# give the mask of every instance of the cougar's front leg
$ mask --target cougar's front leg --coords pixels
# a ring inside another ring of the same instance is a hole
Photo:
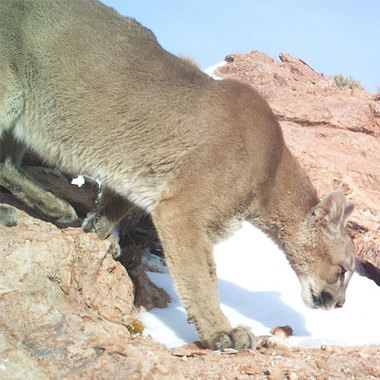
[[[0,184],[7,189],[18,199],[31,209],[36,211],[51,220],[63,224],[69,224],[73,222],[77,219],[77,215],[73,207],[67,202],[61,199],[45,189],[37,182],[28,176],[23,170],[20,165],[24,150],[22,144],[16,142],[11,135],[5,134],[0,141]]]
[[[160,202],[153,212],[152,216],[163,245],[166,261],[184,306],[187,310],[189,322],[195,323],[197,331],[202,342],[208,347],[218,350],[229,348],[242,349],[255,347],[255,338],[248,328],[242,326],[233,329],[220,307],[218,286],[215,263],[213,257],[213,245],[205,230],[205,226],[201,217],[186,209],[186,205],[172,199]]]
[[[123,217],[135,207],[134,205],[130,203],[127,199],[117,194],[109,188],[104,187],[97,208],[88,214],[82,225],[83,230],[86,232],[95,232],[100,239],[105,239],[109,240],[111,244],[110,248],[110,252],[116,259],[120,254],[120,248],[115,236],[111,234],[112,230],[117,226]]]

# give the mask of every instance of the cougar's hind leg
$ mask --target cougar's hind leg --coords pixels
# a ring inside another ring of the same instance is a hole
[[[21,160],[24,153],[24,149],[23,145],[15,141],[11,134],[6,133],[2,137],[0,144],[1,155],[0,168],[0,184],[7,189],[18,199],[31,209],[53,221],[63,224],[69,224],[75,221],[77,217],[75,210],[69,203],[61,199],[45,189],[37,182],[31,178],[25,173],[20,165]]]
[[[15,122],[22,112],[23,104],[23,100],[22,93],[16,85],[15,78],[8,66],[0,59],[0,164],[5,161],[6,153],[5,149],[6,145],[3,142],[5,138],[5,134],[9,133],[9,129],[13,126]],[[13,226],[17,224],[18,218],[18,214],[16,208],[6,204],[0,203],[0,224],[7,226]],[[2,172],[0,167],[0,177]],[[0,192],[0,202],[2,201]],[[0,179],[0,185],[1,183],[1,177]]]
[[[215,264],[213,256],[213,243],[207,232],[207,210],[193,209],[190,203],[193,198],[184,196],[182,200],[177,197],[159,202],[152,214],[153,219],[163,246],[166,261],[184,306],[188,314],[188,320],[195,323],[201,341],[208,347],[216,349],[234,348],[238,349],[251,348],[255,347],[255,339],[247,327],[232,328],[228,320],[221,310],[220,306],[218,284]]]

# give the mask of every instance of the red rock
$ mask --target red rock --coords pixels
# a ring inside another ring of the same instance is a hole
[[[285,339],[292,335],[293,335],[293,330],[290,326],[286,325],[287,326],[278,326],[274,328],[271,330],[271,334],[278,337],[279,338]]]
[[[124,354],[127,346],[131,339],[128,330],[122,323],[122,316],[133,312],[133,286],[124,268],[107,254],[109,242],[98,240],[95,234],[86,234],[79,229],[70,228],[61,230],[51,224],[33,218],[19,210],[20,219],[17,226],[13,227],[0,226],[0,340],[7,339],[7,358],[11,358],[11,365],[4,364],[5,372],[0,372],[1,378],[22,378],[22,363],[40,378],[39,373],[49,374],[45,378],[57,378],[74,368],[98,357],[99,350],[114,353]],[[37,364],[33,358],[38,358]]]
[[[199,356],[203,356],[211,354],[214,351],[203,346],[201,342],[198,341],[193,343],[181,346],[174,349],[173,348],[172,354],[175,356],[185,356],[190,357]]]

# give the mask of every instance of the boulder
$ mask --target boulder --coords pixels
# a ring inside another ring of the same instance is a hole
[[[0,226],[0,377],[9,379],[18,378],[56,378],[63,377],[97,359],[103,352],[124,353],[131,339],[128,329],[123,323],[123,316],[133,314],[133,285],[123,266],[107,254],[109,242],[100,241],[95,234],[87,234],[76,228],[60,229],[53,225],[34,218],[19,210],[19,220],[17,226],[11,227]]]

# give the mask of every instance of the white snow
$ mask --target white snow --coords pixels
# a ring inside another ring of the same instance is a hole
[[[71,182],[71,184],[77,185],[79,187],[83,186],[85,183],[85,178],[82,176],[78,176],[74,178],[73,178]]]
[[[221,67],[227,65],[227,63],[226,61],[222,61],[204,70],[205,73],[214,79],[218,80],[222,80],[222,78],[218,77],[215,73],[219,67]]]
[[[215,247],[215,259],[217,264],[222,310],[234,326],[241,324],[250,326],[255,335],[267,335],[274,326],[289,325],[294,329],[294,335],[288,339],[292,345],[306,347],[318,347],[322,344],[336,344],[348,346],[363,344],[380,344],[380,288],[372,281],[355,273],[347,289],[345,306],[340,309],[326,310],[310,309],[304,305],[301,298],[301,287],[295,274],[289,265],[283,252],[268,238],[260,231],[249,224],[244,223],[242,228],[233,236]],[[142,320],[146,326],[146,333],[171,348],[198,340],[194,326],[187,323],[187,316],[174,289],[173,282],[167,269],[163,269],[163,273],[149,273],[149,277],[156,285],[165,289],[172,298],[170,305],[164,309],[154,309],[142,315]]]

